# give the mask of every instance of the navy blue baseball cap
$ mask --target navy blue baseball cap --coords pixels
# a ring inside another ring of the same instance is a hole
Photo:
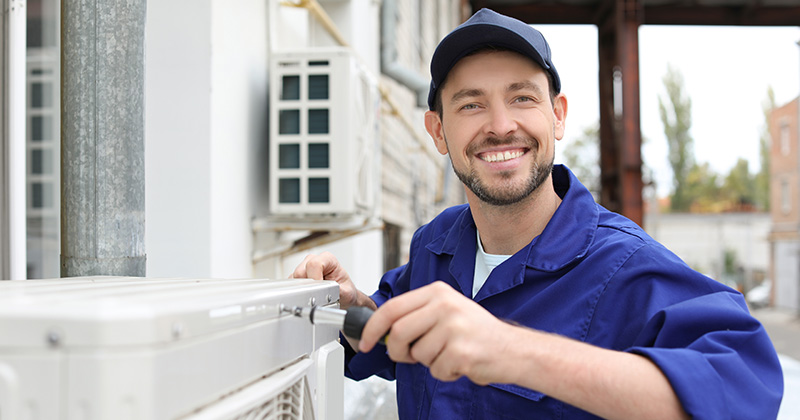
[[[461,58],[478,49],[487,46],[506,48],[517,52],[532,59],[551,75],[556,95],[561,89],[561,81],[551,59],[550,47],[541,33],[537,30],[521,21],[498,13],[488,9],[481,9],[465,22],[457,27],[440,42],[433,55],[431,62],[431,74],[432,78],[428,98],[429,109],[434,111],[434,104],[437,90],[445,80],[450,70]]]

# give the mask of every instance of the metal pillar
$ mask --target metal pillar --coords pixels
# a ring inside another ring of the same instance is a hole
[[[61,229],[61,277],[97,275],[116,275],[145,276],[144,223],[145,206],[144,151],[144,47],[146,0],[62,0],[62,62]]]
[[[640,225],[643,221],[641,138],[639,100],[638,28],[642,21],[642,4],[637,0],[608,0],[604,14],[598,25],[599,62],[600,120],[601,203],[611,210],[621,213]]]

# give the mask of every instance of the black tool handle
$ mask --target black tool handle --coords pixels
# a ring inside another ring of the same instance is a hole
[[[348,309],[344,320],[344,324],[342,330],[346,336],[356,339],[360,339],[362,334],[363,329],[367,322],[374,312],[373,310],[367,307],[357,306],[353,306]]]

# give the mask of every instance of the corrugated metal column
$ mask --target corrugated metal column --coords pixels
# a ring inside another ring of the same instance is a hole
[[[96,275],[116,275],[145,276],[144,223],[144,187],[144,42],[146,0],[62,0],[62,124],[61,277]]]
[[[643,221],[641,138],[639,101],[638,28],[642,20],[642,6],[638,0],[615,0],[605,3],[610,7],[599,25],[599,63],[600,117],[601,203],[609,209],[621,213],[641,225]]]

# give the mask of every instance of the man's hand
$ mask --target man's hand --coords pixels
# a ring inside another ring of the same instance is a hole
[[[396,362],[424,364],[436,379],[452,381],[465,376],[477,384],[508,383],[535,390],[608,419],[678,419],[688,418],[667,379],[654,363],[642,356],[604,349],[558,335],[512,325],[496,318],[482,307],[442,282],[436,282],[390,299],[373,314],[364,329],[359,347],[360,351],[370,351],[378,340],[389,332],[386,342],[390,358]]]
[[[309,254],[304,259],[295,269],[290,278],[310,278],[316,280],[330,280],[339,283],[339,304],[342,309],[346,309],[352,306],[367,306],[375,309],[377,305],[367,296],[358,290],[348,274],[341,265],[334,255],[328,252],[324,252],[319,255]]]
[[[462,295],[444,282],[436,282],[390,299],[373,314],[363,331],[359,351],[369,351],[381,337],[391,330],[386,342],[390,358],[395,361],[406,363],[421,363],[429,368],[433,376],[440,380],[451,381],[466,376],[479,385],[499,381],[508,373],[499,371],[497,362],[507,346],[513,345],[514,327],[498,319],[476,303]]]

